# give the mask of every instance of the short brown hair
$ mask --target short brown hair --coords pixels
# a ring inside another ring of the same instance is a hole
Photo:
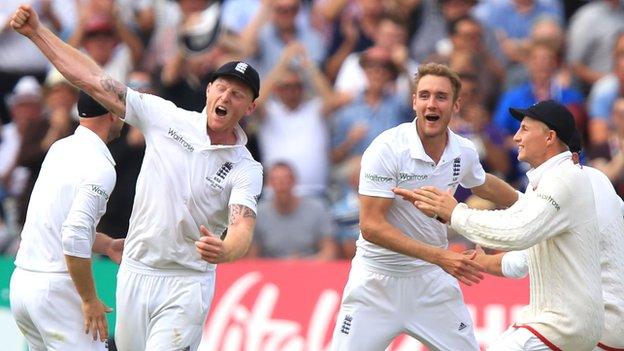
[[[457,73],[453,71],[447,66],[443,64],[435,63],[432,62],[424,64],[418,66],[418,71],[415,75],[414,82],[414,89],[416,89],[421,78],[428,75],[432,75],[436,76],[445,77],[450,80],[453,92],[453,102],[455,102],[459,96],[461,89],[461,81]]]

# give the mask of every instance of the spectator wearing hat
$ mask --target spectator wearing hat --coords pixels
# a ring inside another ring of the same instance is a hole
[[[77,27],[72,36],[68,41],[70,45],[83,50],[99,65],[103,67],[108,74],[115,79],[123,82],[131,70],[139,64],[142,57],[144,48],[138,36],[123,22],[118,14],[118,8],[114,1],[96,2],[92,1],[79,8],[79,21]]]
[[[399,71],[392,60],[390,52],[384,47],[371,47],[362,54],[360,62],[369,83],[366,89],[354,98],[352,102],[338,110],[333,119],[331,150],[332,162],[339,163],[352,156],[361,155],[375,137],[385,130],[411,119],[412,113],[407,97],[391,92],[387,87],[395,81]]]
[[[527,162],[532,168],[527,174],[529,185],[524,196],[508,209],[495,211],[475,210],[457,202],[451,195],[432,186],[414,191],[396,191],[413,201],[420,210],[435,215],[464,237],[482,246],[503,251],[528,249],[530,284],[530,304],[518,317],[515,324],[490,345],[491,350],[516,350],[518,345],[525,345],[524,350],[591,350],[596,346],[602,334],[604,325],[604,307],[602,299],[598,221],[594,204],[594,194],[589,176],[573,163],[569,146],[576,129],[573,115],[564,106],[552,100],[540,102],[526,109],[510,108],[510,114],[522,123],[514,137],[519,149],[517,159]]]
[[[31,191],[45,155],[45,151],[41,147],[41,143],[49,127],[49,122],[45,115],[41,87],[34,76],[25,76],[19,81],[14,90],[7,100],[12,122],[5,127],[10,135],[7,139],[7,147],[12,150],[11,155],[1,161],[4,165],[3,180],[9,194],[17,199],[17,224],[19,228],[24,222]]]
[[[53,144],[46,156],[39,176],[35,184],[15,263],[16,268],[11,278],[10,299],[14,318],[31,349],[105,350],[108,333],[105,314],[111,311],[97,296],[91,270],[92,252],[106,254],[119,264],[124,240],[113,240],[105,235],[95,232],[98,221],[106,209],[107,201],[115,185],[115,163],[105,144],[118,136],[124,122],[110,113],[89,96],[82,92],[78,102],[80,125],[74,134]],[[62,334],[64,338],[49,338],[54,333]]]

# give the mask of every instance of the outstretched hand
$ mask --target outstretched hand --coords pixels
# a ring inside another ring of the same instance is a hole
[[[202,259],[208,262],[215,264],[220,263],[226,261],[226,259],[223,242],[219,237],[210,232],[204,225],[200,225],[200,231],[201,235],[200,239],[195,242],[196,250],[200,255]]]
[[[31,37],[40,25],[39,18],[36,12],[33,10],[31,5],[21,5],[16,11],[13,15],[10,22],[10,26],[16,31],[21,34],[27,37]]]
[[[458,253],[448,250],[444,250],[435,263],[448,273],[450,274],[460,281],[469,286],[479,283],[485,276],[481,273],[485,271],[484,267],[474,260],[477,254],[476,250],[469,254]]]
[[[457,205],[457,200],[452,196],[450,189],[445,192],[431,186],[426,186],[414,191],[415,195],[415,204],[418,209],[425,213],[432,213],[443,222],[449,222],[453,211]]]
[[[125,241],[125,239],[115,239],[113,240],[112,240],[106,252],[107,256],[114,262],[120,265],[122,258]]]

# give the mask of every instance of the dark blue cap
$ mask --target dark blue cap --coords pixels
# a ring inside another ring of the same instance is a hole
[[[545,100],[535,104],[526,109],[509,108],[509,111],[514,118],[520,121],[527,117],[541,121],[557,133],[557,137],[567,145],[569,146],[573,134],[576,130],[574,117],[566,107],[552,100]]]
[[[78,100],[77,104],[79,117],[84,118],[99,117],[109,113],[109,111],[89,95],[82,91],[80,91]]]
[[[238,78],[251,88],[255,100],[259,96],[260,82],[259,74],[252,66],[245,62],[239,61],[231,61],[218,68],[213,74],[210,80],[212,82],[222,76],[230,76]]]

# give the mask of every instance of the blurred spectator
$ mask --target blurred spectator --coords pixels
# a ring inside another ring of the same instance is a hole
[[[34,77],[26,76],[19,80],[13,92],[9,97],[7,102],[12,120],[15,126],[14,133],[11,137],[19,140],[19,145],[13,160],[5,177],[5,181],[11,194],[18,199],[17,206],[17,222],[19,226],[24,223],[27,206],[34,183],[39,173],[47,149],[42,149],[42,143],[50,126],[44,112],[41,87]]]
[[[74,1],[60,0],[32,0],[28,1],[20,0],[1,0],[0,5],[0,123],[7,123],[9,119],[5,98],[12,90],[20,78],[27,75],[35,76],[40,83],[44,80],[48,67],[48,62],[44,55],[26,38],[11,29],[9,25],[10,19],[17,7],[23,3],[30,3],[39,15],[41,21],[64,38],[71,32],[75,24],[75,6]]]
[[[359,195],[358,193],[360,170],[361,155],[357,155],[347,161],[344,168],[346,181],[338,183],[337,195],[333,200],[331,210],[332,216],[337,226],[336,238],[341,250],[341,257],[349,260],[354,257],[356,250],[356,242],[360,234],[359,221]]]
[[[108,147],[116,164],[116,186],[109,199],[106,213],[102,217],[98,225],[98,230],[114,238],[124,238],[127,233],[134,200],[137,179],[142,163],[145,147],[145,139],[138,129],[125,124],[121,132],[120,137],[108,143]],[[127,86],[136,91],[151,94],[155,92],[151,77],[146,71],[133,71],[128,76],[126,82]]]
[[[330,260],[336,258],[337,252],[337,247],[333,238],[334,232],[334,226],[328,209],[322,201],[312,197],[300,197],[294,194],[293,189],[296,182],[296,176],[292,168],[287,163],[275,163],[269,170],[267,175],[268,183],[273,191],[273,198],[259,203],[257,220],[254,232],[254,240],[250,249],[249,256],[254,257],[279,258],[284,259],[307,258],[321,260]]]
[[[375,137],[385,130],[412,119],[413,113],[406,97],[393,93],[389,93],[388,86],[397,78],[398,70],[391,58],[391,54],[383,47],[373,47],[366,50],[361,57],[361,63],[369,83],[365,91],[356,96],[354,100],[344,107],[337,111],[333,121],[331,158],[333,163],[340,163],[349,157],[362,154]]]
[[[624,29],[616,38],[613,50],[610,56],[614,63],[614,67],[613,71],[602,78],[595,83],[592,88],[588,100],[588,112],[589,116],[588,133],[590,148],[604,143],[608,140],[609,130],[612,126],[609,118],[615,101],[619,96],[624,96]]]
[[[556,79],[561,86],[568,87],[572,85],[572,74],[566,62],[562,59],[565,52],[565,32],[562,24],[552,17],[546,16],[536,20],[532,28],[529,41],[526,41],[521,49],[524,52],[528,52],[531,42],[547,42],[556,49],[559,64],[559,68]],[[507,73],[504,86],[506,90],[523,83],[529,79],[527,70],[525,65],[514,65],[507,68]],[[526,58],[523,55],[523,60]]]
[[[428,57],[435,54],[447,55],[451,51],[450,32],[450,24],[459,19],[470,15],[477,2],[476,0],[422,0],[422,22],[410,39],[410,49],[411,57],[420,62],[425,62]],[[502,65],[505,59],[493,30],[484,24],[481,29],[482,40],[486,48]]]
[[[157,3],[167,0],[115,0],[119,10],[117,13],[120,17],[121,21],[129,28],[138,35],[143,45],[147,45],[156,25],[156,17]]]
[[[459,72],[459,76],[461,80],[462,86],[460,97],[461,104],[459,113],[452,118],[449,125],[450,129],[473,142],[485,171],[503,178],[509,173],[510,169],[509,150],[505,144],[506,134],[502,131],[491,122],[491,117],[483,103],[481,84],[476,74],[468,72]]]
[[[124,83],[127,75],[141,60],[143,52],[143,46],[139,38],[123,23],[118,14],[119,10],[114,1],[110,0],[97,1],[93,0],[79,8],[79,22],[76,30],[68,41],[69,44],[77,48],[81,48],[114,79]]]
[[[296,22],[297,17],[302,5],[300,0],[273,0],[263,2],[253,20],[244,30],[241,35],[242,44],[246,51],[246,55],[256,61],[260,75],[265,76],[278,62],[282,51],[289,43],[296,41],[304,45],[312,61],[318,66],[324,59],[326,52],[325,44],[319,32],[307,22]]]
[[[49,127],[46,134],[43,139],[41,145],[42,150],[48,150],[55,141],[70,135],[74,132],[78,125],[78,120],[77,111],[75,106],[78,99],[78,89],[69,83],[56,69],[52,68],[49,72],[44,83],[44,87],[43,91],[44,97],[44,106],[49,116]]]
[[[603,143],[590,150],[589,157],[593,159],[589,164],[605,173],[614,185],[619,196],[624,198],[624,97],[618,97],[613,105],[611,119],[614,128],[609,131],[608,139]]]
[[[529,106],[539,101],[551,99],[567,106],[573,105],[582,106],[584,101],[583,94],[574,88],[562,86],[555,78],[560,62],[558,58],[556,48],[549,42],[537,41],[530,44],[525,63],[528,74],[529,80],[523,84],[504,92],[500,98],[493,120],[495,124],[510,136],[513,136],[521,123],[509,114],[508,108],[518,106]]]
[[[324,68],[325,73],[330,81],[334,81],[343,62],[351,52],[360,52],[367,49],[373,45],[373,38],[378,28],[378,24],[385,12],[383,1],[373,0],[355,0],[350,2],[346,0],[327,0],[318,5],[319,11],[329,23],[333,23],[332,37],[330,41]],[[354,6],[345,6],[350,3]]]
[[[576,77],[583,83],[585,89],[612,70],[613,63],[611,54],[617,33],[624,30],[624,7],[621,1],[615,0],[595,0],[588,3],[578,9],[571,19],[568,30],[568,41],[567,61]]]
[[[409,53],[406,44],[407,34],[405,24],[400,18],[386,15],[380,20],[377,30],[373,36],[374,46],[382,47],[389,51],[395,66],[398,67],[400,73],[395,82],[395,86],[392,87],[392,91],[409,98],[412,93],[412,88],[413,72],[417,71],[418,64],[409,57]],[[360,62],[362,52],[355,52],[348,55],[341,66],[334,84],[336,91],[348,93],[352,97],[364,91],[368,83],[366,76]]]
[[[296,42],[291,42],[284,50],[278,63],[263,81],[259,97],[256,102],[260,123],[258,134],[262,162],[265,167],[271,167],[276,161],[284,161],[290,164],[298,175],[298,180],[295,190],[296,194],[302,196],[316,195],[323,197],[327,195],[329,172],[329,133],[326,119],[337,107],[339,98],[333,91],[326,79],[310,59],[304,46]],[[312,82],[312,89],[308,90],[305,82]],[[299,62],[298,66],[290,66],[293,61]]]
[[[242,46],[236,36],[221,30],[220,21],[221,12],[219,3],[206,0],[178,0],[180,16],[175,22],[170,23],[155,40],[158,44],[157,50],[165,52],[158,64],[162,64],[159,79],[160,95],[182,108],[194,111],[201,111],[205,105],[205,95],[206,87],[214,70],[225,62],[240,58],[243,54]]]
[[[480,22],[468,15],[453,19],[448,25],[450,41],[445,49],[438,50],[438,52],[427,59],[429,61],[446,64],[450,66],[456,66],[450,63],[456,55],[467,55],[470,68],[465,67],[457,71],[464,71],[468,70],[475,73],[480,81],[480,87],[482,88],[481,97],[488,108],[494,105],[496,97],[498,96],[500,83],[504,80],[505,72],[503,65],[498,61],[484,42],[484,29]],[[454,70],[459,67],[453,67]]]
[[[527,164],[519,164],[515,155],[516,149],[512,139],[521,123],[509,114],[509,107],[530,106],[540,101],[552,99],[567,106],[571,111],[577,120],[577,124],[582,127],[581,123],[584,119],[584,98],[581,92],[571,87],[563,87],[556,79],[556,75],[559,65],[556,49],[550,42],[535,42],[530,45],[525,63],[529,78],[527,82],[504,92],[500,98],[493,119],[495,125],[506,134],[507,138],[506,144],[508,149],[514,150],[510,156],[512,164],[512,169],[507,179],[512,182],[519,180],[526,181],[525,177],[522,177],[523,169]]]
[[[475,11],[477,18],[487,25],[495,30],[503,52],[508,60],[512,62],[521,62],[524,51],[523,48],[530,36],[531,29],[536,21],[545,16],[550,16],[557,20],[559,23],[563,23],[563,15],[562,10],[558,3],[556,6],[552,1],[538,0],[495,0],[491,1],[483,1]]]

